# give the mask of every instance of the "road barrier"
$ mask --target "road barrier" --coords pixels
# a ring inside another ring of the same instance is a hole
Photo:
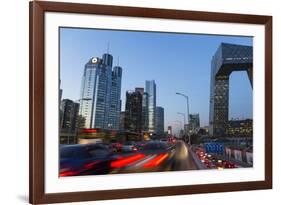
[[[192,147],[193,146],[187,145],[190,156],[191,155],[194,162],[197,168],[197,169],[201,170],[203,169],[207,169],[207,166],[206,168],[205,163],[204,165],[193,150]]]

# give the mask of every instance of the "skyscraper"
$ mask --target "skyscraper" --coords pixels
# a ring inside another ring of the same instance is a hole
[[[112,129],[116,130],[119,129],[120,100],[121,85],[122,73],[122,68],[119,66],[115,66],[112,71],[113,56],[109,54],[103,54],[102,59],[95,57],[90,59],[86,65],[84,71],[82,79],[81,89],[80,108],[79,112],[85,119],[85,128],[95,128]]]
[[[121,102],[120,98],[121,94],[121,86],[122,72],[122,68],[119,66],[115,66],[113,69],[112,76],[111,99],[110,104],[108,124],[110,128],[115,129],[119,129],[119,123],[121,108]]]
[[[63,91],[60,86],[61,86],[61,81],[59,78],[59,120],[61,123],[62,117],[62,113],[63,115],[62,110],[61,104],[62,102],[62,97]]]
[[[199,113],[195,114],[190,114],[189,117],[189,130],[194,130],[200,127],[200,122]]]
[[[148,101],[148,131],[152,133],[156,132],[155,131],[156,111],[156,85],[154,80],[147,80],[145,86],[145,92],[147,93]]]
[[[119,130],[124,131],[125,129],[125,111],[121,111],[123,112],[120,112],[119,121]]]
[[[163,135],[164,133],[164,108],[162,107],[158,107],[157,105],[156,110],[156,134],[159,135]]]
[[[222,43],[217,50],[211,61],[211,69],[210,92],[210,108],[209,121],[210,135],[212,136],[221,137],[225,136],[227,129],[228,124],[229,102],[229,77],[232,72],[237,71],[247,71],[249,80],[252,87],[253,59],[253,47],[251,46],[238,45],[225,43]]]
[[[142,97],[142,130],[143,132],[147,132],[148,130],[148,95],[145,91],[144,93],[144,88],[135,88],[135,91],[141,93]]]
[[[76,103],[71,100],[67,99],[63,99],[61,103],[61,111],[60,126],[60,130],[61,132],[70,133],[74,133],[76,130],[77,121],[79,109],[79,103]]]
[[[136,91],[127,91],[126,93],[126,97],[125,116],[125,130],[133,132],[137,132],[140,133],[142,129],[142,96],[140,92]]]

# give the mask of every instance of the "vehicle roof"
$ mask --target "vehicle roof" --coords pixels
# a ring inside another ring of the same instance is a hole
[[[76,149],[87,147],[105,147],[105,145],[101,143],[92,143],[90,144],[78,144],[64,145],[60,145],[60,149],[61,147],[62,149],[67,147],[68,148],[75,148],[73,149],[78,148]]]

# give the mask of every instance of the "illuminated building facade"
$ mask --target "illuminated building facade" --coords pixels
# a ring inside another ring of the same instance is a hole
[[[230,74],[234,71],[247,71],[250,82],[252,87],[253,59],[253,50],[252,46],[237,45],[233,44],[222,43],[216,52],[212,59],[211,66],[210,104],[209,124],[210,126],[210,135],[218,137],[225,136],[228,123],[229,101],[229,78]]]
[[[228,123],[227,132],[227,136],[230,137],[252,137],[253,135],[253,120],[251,119],[248,119],[244,120],[230,120]]]
[[[119,66],[117,66],[112,69],[113,60],[113,56],[107,53],[103,54],[102,58],[95,57],[90,59],[86,64],[82,78],[80,100],[80,105],[79,114],[85,118],[85,128],[96,128],[117,130],[119,129],[120,103],[121,84],[122,76],[122,68]]]

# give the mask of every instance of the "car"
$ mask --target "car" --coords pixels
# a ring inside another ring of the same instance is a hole
[[[124,143],[121,149],[123,153],[124,152],[133,152],[138,150],[136,146],[136,143],[132,141],[128,141]]]
[[[167,166],[172,164],[171,151],[174,148],[168,142],[158,141],[151,141],[146,144],[140,152],[141,153],[148,157],[146,161],[140,166],[142,167],[142,171],[159,171],[164,170],[168,167]]]
[[[168,140],[169,143],[174,144],[176,143],[176,138],[172,137],[169,137]]]
[[[167,167],[172,164],[172,160],[170,152],[170,147],[169,143],[165,142],[162,142],[158,140],[154,140],[152,141],[148,141],[143,147],[143,148],[135,152],[127,153],[121,157],[121,158],[114,161],[111,164],[113,168],[118,168],[118,173],[125,173],[140,172],[163,171],[170,167]]]
[[[139,141],[135,143],[135,145],[137,149],[138,150],[142,150],[146,144],[148,142],[146,141]]]
[[[110,172],[110,162],[116,158],[111,152],[108,147],[102,144],[77,144],[75,145],[66,145],[60,146],[60,168],[59,175],[60,177],[69,176],[85,175],[94,174],[104,174]]]
[[[227,161],[226,160],[223,164],[224,168],[236,168],[235,164],[231,162]]]
[[[151,154],[149,153],[156,153],[167,152],[171,149],[171,145],[167,142],[159,141],[153,141],[149,142],[144,146],[142,150],[143,150],[143,152],[147,154],[147,153]]]
[[[161,138],[160,141],[163,142],[168,142],[168,139],[166,138]]]

